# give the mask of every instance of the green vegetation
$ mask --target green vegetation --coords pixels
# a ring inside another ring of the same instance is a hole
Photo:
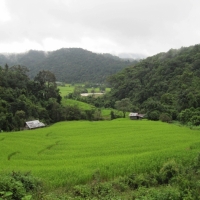
[[[196,46],[187,47],[176,50],[172,49],[166,53],[161,53],[143,60],[138,63],[134,66],[126,68],[120,72],[112,76],[108,80],[111,86],[111,90],[110,97],[106,98],[110,100],[110,105],[114,108],[114,102],[129,98],[132,104],[132,110],[135,112],[145,113],[148,119],[155,120],[159,120],[161,115],[165,114],[169,118],[166,120],[179,120],[183,123],[187,124],[188,122],[195,126],[200,124],[199,114],[200,116],[200,75],[200,45],[194,45]]]
[[[126,112],[129,112],[131,109],[131,104],[130,99],[126,98],[124,99],[123,99],[120,101],[116,101],[115,105],[116,109],[123,112],[123,116],[125,119],[126,115]]]
[[[0,199],[42,199],[46,200],[57,199],[133,199],[141,200],[148,199],[166,200],[170,199],[179,200],[199,199],[200,193],[200,176],[199,172],[200,164],[200,142],[199,138],[200,112],[200,80],[199,76],[200,52],[200,44],[195,46],[158,54],[143,60],[134,66],[126,68],[120,72],[109,77],[108,82],[111,88],[107,90],[108,84],[103,83],[105,76],[101,77],[100,65],[97,65],[99,76],[99,83],[95,83],[86,76],[84,70],[75,67],[84,61],[84,56],[89,56],[90,52],[86,52],[80,49],[64,49],[50,53],[47,57],[48,65],[52,70],[56,61],[60,60],[64,63],[68,62],[72,70],[69,74],[74,81],[78,79],[80,84],[61,85],[57,88],[55,75],[49,71],[39,71],[33,80],[27,76],[27,68],[22,66],[0,67],[0,144],[1,148],[0,155]],[[18,131],[24,126],[24,122],[33,119],[39,119],[49,125],[45,128],[28,131]],[[129,120],[125,114],[130,111],[144,113],[148,120]],[[80,93],[104,92],[103,96],[94,96],[82,97]],[[81,53],[80,60],[76,59],[76,65],[69,62],[75,52]],[[44,60],[40,53],[32,51],[28,53],[37,55],[38,61]],[[61,54],[65,55],[69,52],[70,58],[67,62],[61,59]],[[101,63],[96,53],[93,59]],[[68,74],[64,71],[56,69],[57,73]],[[77,70],[83,78],[79,74],[75,75],[73,70]],[[103,66],[107,69],[106,62],[102,61]],[[90,82],[81,83],[85,78]],[[88,72],[92,72],[91,65]],[[107,71],[107,75],[114,73]],[[105,57],[111,59],[110,55]]]
[[[199,135],[199,131],[195,131],[188,128],[166,123],[149,121],[144,120],[140,121],[134,121],[126,119],[118,119],[113,121],[91,122],[84,121],[76,122],[63,122],[57,123],[49,127],[40,129],[0,134],[1,143],[0,160],[0,169],[1,173],[7,174],[12,171],[31,172],[35,177],[39,177],[48,188],[55,188],[63,187],[70,190],[77,185],[84,184],[88,184],[94,181],[94,177],[100,181],[111,181],[121,177],[131,176],[131,174],[149,173],[162,168],[163,164],[172,159],[184,165],[191,162],[197,156],[200,149]]]
[[[74,86],[68,85],[64,87],[61,87],[57,88],[55,76],[49,71],[40,71],[32,81],[27,75],[27,67],[17,66],[9,67],[7,64],[4,68],[0,66],[0,131],[10,131],[14,130],[16,131],[24,129],[25,123],[27,121],[38,119],[43,122],[47,125],[60,121],[69,120],[102,120],[101,109],[96,109],[96,107],[79,101],[65,98],[67,94],[72,94],[75,96],[80,96],[80,92],[83,86]],[[62,89],[60,93],[59,88]]]
[[[95,108],[95,107],[89,104],[79,101],[71,99],[63,98],[62,100],[62,104],[65,106],[76,106],[81,109],[84,110],[90,110]]]
[[[65,84],[65,86],[58,86],[60,93],[62,97],[62,98],[66,96],[70,93],[73,93],[74,89],[74,86],[70,84]]]
[[[13,172],[9,174],[3,174],[1,175],[0,184],[0,200],[29,200],[34,198],[35,199],[34,197],[36,197],[35,194],[37,194],[37,200],[39,196],[42,197],[39,195],[42,191],[42,184],[40,180],[34,177],[30,174],[30,172],[25,173],[17,172]]]
[[[47,124],[56,122],[62,120],[61,111],[62,105],[60,105],[61,97],[55,83],[56,80],[54,74],[48,71],[40,71],[33,80],[30,80],[27,75],[27,68],[21,66],[17,66],[9,67],[7,64],[3,69],[0,65],[0,130],[4,131],[19,130],[24,127],[25,121],[29,121],[33,119],[38,119],[38,118]]]
[[[6,55],[0,55],[0,66],[4,66],[6,63],[11,66],[15,64],[25,66],[29,69],[29,74],[30,78],[34,78],[41,70],[50,71],[55,74],[56,80],[68,83],[82,83],[86,82],[95,83],[103,83],[109,75],[115,74],[136,61],[128,61],[121,59],[118,57],[106,54],[98,54],[79,48],[64,48],[55,51],[47,52],[30,50],[30,51],[26,53]]]
[[[148,171],[157,166],[170,157],[178,158],[187,160],[195,156],[199,149],[191,146],[198,143],[199,133],[185,128],[159,122],[122,120],[120,120],[97,122],[67,122],[57,123],[47,128],[11,133],[2,133],[0,137],[5,139],[1,143],[1,170],[8,171],[17,170],[30,170],[35,174],[47,180],[55,186],[60,186],[64,184],[75,185],[80,181],[87,182],[90,178],[94,170],[99,169],[102,176],[106,179],[112,178],[116,176],[128,174],[133,171],[137,172]],[[12,152],[21,152],[13,155],[9,160],[8,157]],[[65,179],[66,175],[69,178]],[[42,166],[40,165],[42,160]]]

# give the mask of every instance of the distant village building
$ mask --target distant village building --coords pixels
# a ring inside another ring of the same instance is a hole
[[[31,129],[39,128],[44,127],[45,127],[45,124],[43,123],[38,120],[34,120],[32,121],[27,121],[26,124],[26,128]]]
[[[96,95],[103,95],[105,93],[81,93],[81,96],[85,96]]]
[[[131,120],[135,120],[142,119],[143,118],[145,114],[134,113],[130,113],[129,116]]]

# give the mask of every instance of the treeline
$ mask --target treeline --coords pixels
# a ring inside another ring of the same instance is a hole
[[[127,67],[120,72],[109,77],[107,81],[110,85],[111,89],[110,93],[98,98],[87,97],[78,99],[91,104],[92,104],[98,107],[105,107],[116,108],[116,102],[120,102],[122,103],[126,101],[132,105],[122,107],[121,110],[141,113],[146,114],[146,117],[151,120],[160,120],[165,121],[178,120],[183,123],[197,126],[200,125],[200,45],[194,45],[196,46],[187,47],[176,50],[172,49],[165,53],[161,53],[143,60],[138,63],[134,66]]]
[[[20,66],[14,66],[10,67],[7,65],[4,67],[0,67],[0,131],[6,131],[19,130],[25,127],[25,122],[33,120],[38,119],[46,124],[46,125],[60,121],[67,120],[78,120],[82,119],[89,120],[101,120],[101,113],[99,109],[86,110],[82,110],[76,105],[72,106],[68,105],[64,107],[61,104],[61,98],[58,87],[57,88],[55,75],[49,71],[41,71],[35,76],[33,80],[28,77],[27,73],[28,71],[26,67]]]
[[[4,68],[0,66],[0,130],[8,131],[15,130],[20,130],[21,127],[24,127],[25,121],[36,119],[40,119],[47,124],[57,121],[56,114],[56,110],[60,110],[61,104],[60,106],[61,97],[57,88],[55,81],[55,75],[48,71],[40,71],[32,81],[27,75],[27,68],[20,66],[15,66],[9,67],[7,64]]]
[[[134,60],[123,60],[118,57],[107,54],[98,54],[79,48],[64,48],[54,51],[50,52],[38,51],[31,50],[26,53],[16,54],[10,54],[6,55],[0,54],[0,65],[4,66],[6,63],[11,66],[16,64],[19,65],[26,66],[29,70],[28,76],[33,79],[41,70],[50,71],[55,74],[56,80],[69,83],[82,83],[86,82],[95,83],[103,83],[107,77],[120,71],[124,68],[138,61]]]
[[[190,123],[194,125],[200,125],[200,52],[200,45],[194,45],[196,46],[187,47],[176,50],[171,49],[166,53],[161,53],[143,60],[134,66],[125,69],[109,78],[109,82],[112,88],[110,98],[115,101],[124,99],[125,98],[129,98],[132,104],[132,111],[143,113],[145,113],[148,119],[157,120],[161,117],[167,117],[173,120],[179,120],[184,123]]]

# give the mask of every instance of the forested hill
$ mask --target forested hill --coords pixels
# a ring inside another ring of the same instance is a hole
[[[109,54],[99,54],[93,53],[89,51],[78,48],[65,48],[50,52],[37,51],[31,50],[26,53],[14,54],[3,55],[2,53],[0,56],[0,66],[4,66],[6,63],[10,66],[15,65],[22,65],[26,67],[30,70],[29,75],[32,79],[40,70],[48,70],[55,74],[57,80],[69,83],[91,82],[96,83],[100,83],[104,81],[108,76],[116,73],[120,71],[124,68],[131,65],[132,62],[118,58]]]
[[[157,118],[163,113],[168,113],[173,119],[177,119],[178,115],[180,120],[186,120],[182,118],[184,114],[191,119],[194,115],[200,117],[200,45],[194,45],[196,46],[184,47],[176,50],[172,49],[165,53],[160,53],[154,56],[146,58],[138,63],[134,66],[125,69],[109,78],[109,81],[112,86],[112,99],[119,100],[126,98],[130,98],[133,106],[133,111],[139,111],[147,113],[151,118],[152,116]],[[199,123],[200,125],[200,118]]]

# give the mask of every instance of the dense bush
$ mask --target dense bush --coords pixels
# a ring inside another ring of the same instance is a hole
[[[90,184],[82,185],[78,185],[74,186],[71,190],[66,193],[53,198],[56,199],[62,199],[63,195],[68,199],[77,199],[81,200],[88,199],[100,199],[104,200],[111,199],[115,200],[120,199],[147,200],[167,200],[172,199],[174,200],[199,199],[200,191],[199,180],[200,182],[200,175],[198,171],[200,164],[200,156],[199,154],[192,163],[188,163],[188,165],[184,166],[172,159],[163,164],[160,168],[154,171],[147,173],[133,174],[118,178],[114,180],[110,181],[103,181],[100,175],[100,172],[98,171],[94,174],[93,179]]]
[[[32,198],[32,194],[35,192],[40,190],[42,185],[38,178],[33,177],[30,173],[12,172],[11,174],[7,174],[1,175],[0,182],[0,199],[13,200],[23,200],[21,199],[27,200]]]
[[[61,111],[62,107],[60,104],[61,97],[57,88],[55,76],[49,71],[43,71],[39,72],[37,76],[32,81],[27,75],[27,67],[17,66],[9,67],[7,64],[4,68],[0,66],[0,126],[0,130],[6,131],[19,130],[24,127],[25,122],[31,119],[39,119],[46,124],[63,120]]]
[[[188,108],[184,110],[181,111],[178,117],[179,121],[184,124],[191,123],[191,125],[198,126],[200,125],[200,109],[199,107],[197,108]]]
[[[155,110],[153,111],[152,111],[147,114],[147,118],[150,120],[156,121],[159,120],[160,113],[158,112],[160,111]]]
[[[60,193],[50,191],[46,194],[43,192],[41,182],[29,173],[14,172],[8,175],[1,175],[0,184],[0,199],[13,200],[44,199],[48,200],[55,199],[83,199],[100,199],[104,200],[111,199],[115,200],[120,199],[147,200],[166,200],[170,199],[177,200],[182,200],[191,199],[198,200],[200,195],[200,175],[199,171],[200,163],[200,153],[192,162],[187,165],[182,164],[173,159],[166,162],[159,168],[148,173],[141,173],[139,174],[135,173],[109,181],[103,180],[99,171],[95,172],[91,181],[91,182],[85,185],[77,185],[70,189],[64,190]]]
[[[191,107],[199,111],[200,103],[200,75],[199,65],[200,61],[199,57],[200,53],[200,44],[182,48],[176,50],[172,49],[165,53],[160,53],[142,60],[133,66],[128,67],[116,74],[108,78],[108,82],[111,88],[110,99],[115,101],[120,101],[125,98],[129,98],[132,104],[138,111],[142,110],[144,114],[149,114],[149,118],[152,120],[158,120],[159,116],[153,111],[157,111],[160,113],[169,113],[173,120],[177,120],[177,114],[182,113],[179,117],[182,122],[186,124],[191,120],[192,116],[199,115],[199,113],[190,113]],[[198,125],[200,121],[195,119],[192,123]],[[188,109],[186,114],[181,112]]]
[[[172,117],[167,113],[162,113],[159,118],[159,120],[161,120],[163,122],[167,122],[168,123],[172,121]]]

